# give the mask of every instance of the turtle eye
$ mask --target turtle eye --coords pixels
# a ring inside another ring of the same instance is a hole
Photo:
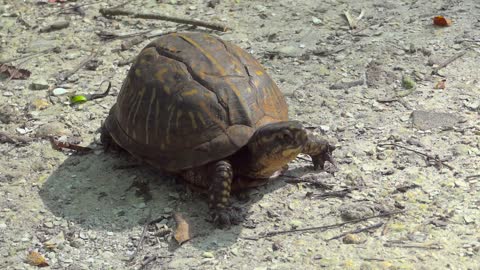
[[[293,136],[291,132],[289,131],[291,130],[286,129],[281,132],[279,137],[280,139],[285,141],[289,141],[293,139]]]

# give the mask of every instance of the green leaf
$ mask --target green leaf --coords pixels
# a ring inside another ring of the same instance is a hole
[[[70,98],[70,103],[73,104],[80,104],[85,102],[88,101],[87,97],[86,97],[82,95],[75,95],[71,97]]]

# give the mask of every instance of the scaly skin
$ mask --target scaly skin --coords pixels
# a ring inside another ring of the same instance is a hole
[[[325,140],[308,133],[298,121],[287,121],[265,125],[256,131],[247,145],[227,160],[217,161],[205,166],[184,171],[180,174],[185,180],[197,186],[208,186],[209,206],[214,222],[221,227],[237,224],[241,220],[241,215],[233,209],[229,208],[229,199],[232,190],[236,188],[257,186],[266,183],[270,177],[275,176],[292,160],[296,158],[299,153],[304,153],[311,156],[315,169],[323,169],[324,164],[327,160],[333,163],[332,154],[334,147]]]

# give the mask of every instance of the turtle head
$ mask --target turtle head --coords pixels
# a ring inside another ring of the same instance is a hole
[[[307,132],[300,122],[296,121],[287,121],[268,124],[259,128],[254,134],[247,145],[249,152],[248,172],[249,176],[257,178],[266,178],[271,176],[277,171],[281,170],[287,163],[296,158],[298,154],[302,152],[303,148],[307,141]]]

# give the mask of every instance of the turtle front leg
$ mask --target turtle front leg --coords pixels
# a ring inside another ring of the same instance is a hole
[[[222,227],[240,223],[241,219],[241,215],[229,207],[229,202],[233,177],[233,170],[230,162],[222,160],[213,164],[210,175],[210,184],[208,192],[209,196],[209,207],[211,211],[214,223],[218,226]]]
[[[328,161],[336,167],[336,163],[333,158],[332,153],[334,149],[335,151],[335,146],[331,144],[326,140],[318,137],[309,132],[307,137],[307,141],[304,146],[302,153],[306,154],[311,156],[315,170],[321,169],[322,171],[324,168],[325,162]]]

